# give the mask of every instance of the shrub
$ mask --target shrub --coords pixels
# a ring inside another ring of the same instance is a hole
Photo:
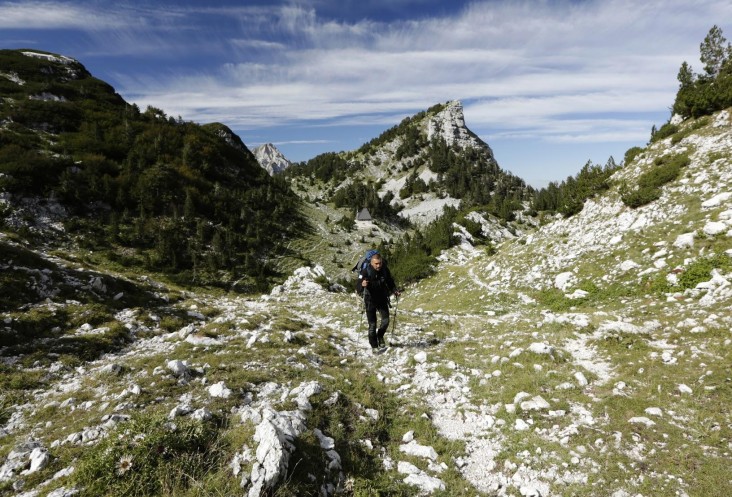
[[[624,158],[624,162],[626,165],[633,161],[638,155],[644,151],[644,149],[636,146],[637,147],[632,147],[625,152]]]
[[[688,156],[683,154],[670,157],[661,157],[658,161],[659,163],[639,177],[637,187],[633,190],[621,189],[621,199],[624,204],[632,208],[636,208],[649,203],[660,198],[661,194],[660,188],[665,184],[677,178],[682,168],[689,164],[690,160]]]
[[[714,255],[700,258],[691,263],[679,277],[679,285],[684,289],[689,289],[694,288],[700,283],[707,281],[711,278],[711,273],[713,269],[719,269],[728,271],[732,269],[732,259],[725,254],[714,254]]]
[[[653,143],[666,138],[673,135],[679,131],[679,127],[677,125],[669,123],[665,123],[661,128],[656,131],[652,133],[651,137],[650,142]]]
[[[634,209],[650,203],[661,197],[661,190],[657,188],[643,187],[630,192],[625,193],[621,195],[621,200],[625,205]]]
[[[336,224],[344,229],[345,231],[350,232],[355,229],[356,223],[353,217],[348,215],[344,215]]]

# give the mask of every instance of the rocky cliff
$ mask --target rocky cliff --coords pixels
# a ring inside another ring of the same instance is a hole
[[[430,141],[438,137],[443,139],[450,147],[483,149],[489,151],[492,157],[492,152],[487,144],[471,131],[468,128],[465,123],[462,103],[459,101],[451,101],[446,104],[444,109],[427,119],[426,124],[427,139]]]

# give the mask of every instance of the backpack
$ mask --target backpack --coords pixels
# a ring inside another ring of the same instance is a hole
[[[375,249],[370,249],[365,253],[363,257],[359,259],[355,266],[351,270],[360,274],[362,270],[366,268],[370,263],[372,256],[379,253],[379,251]],[[385,265],[385,260],[384,263]]]

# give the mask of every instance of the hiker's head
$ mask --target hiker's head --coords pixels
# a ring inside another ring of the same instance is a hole
[[[380,270],[383,264],[382,258],[379,254],[375,254],[371,257],[370,264],[375,270]]]

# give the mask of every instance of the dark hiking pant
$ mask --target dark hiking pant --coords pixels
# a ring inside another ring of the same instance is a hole
[[[382,341],[389,324],[389,307],[387,305],[382,307],[368,306],[366,310],[366,314],[368,322],[368,334],[369,342],[372,348],[378,347],[380,341]],[[378,311],[381,321],[377,330],[377,311]]]

